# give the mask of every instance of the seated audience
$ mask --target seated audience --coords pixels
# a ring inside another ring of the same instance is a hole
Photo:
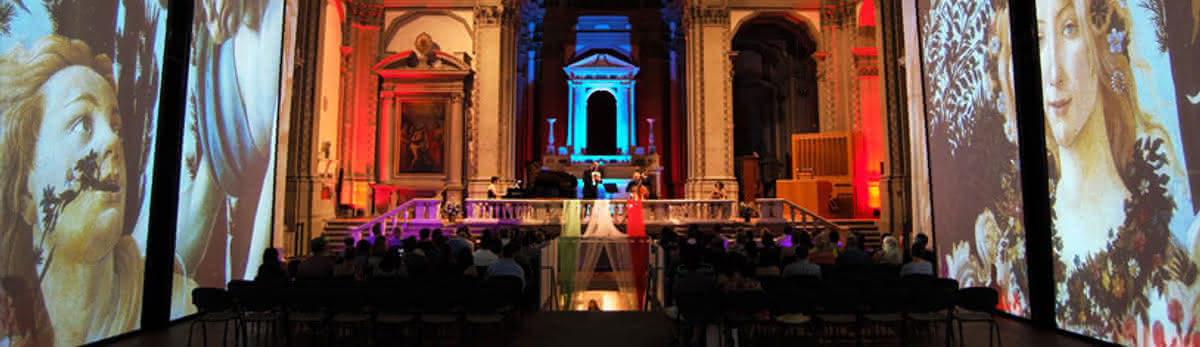
[[[429,262],[423,251],[417,246],[418,242],[414,237],[410,236],[402,241],[403,257],[403,262],[407,268],[408,277],[420,277],[427,274],[430,266]]]
[[[784,268],[782,272],[782,277],[806,276],[821,277],[821,268],[816,264],[809,262],[809,251],[808,247],[802,245],[795,247],[795,260]]]
[[[487,267],[496,262],[499,258],[497,254],[502,250],[501,240],[497,239],[490,239],[478,250],[473,255],[474,265],[478,267]]]
[[[863,250],[863,239],[855,235],[850,235],[847,239],[845,249],[839,255],[837,259],[837,265],[868,265],[873,263],[872,257]]]
[[[911,251],[913,254],[912,261],[902,266],[900,272],[900,276],[903,277],[911,275],[921,275],[934,276],[933,265],[926,258],[924,254],[924,245],[914,244]]]
[[[306,259],[300,263],[296,276],[297,279],[306,280],[327,280],[333,278],[333,273],[334,263],[333,259],[326,254],[325,243],[324,237],[313,239],[310,244],[311,255]]]
[[[876,253],[874,257],[876,262],[883,264],[902,265],[903,256],[898,245],[898,240],[893,236],[886,236],[882,242],[882,250]]]
[[[465,225],[457,230],[454,237],[447,241],[447,242],[450,247],[450,251],[454,254],[458,254],[459,251],[465,249],[470,251],[474,251],[474,247],[471,238],[471,234],[469,230]]]
[[[378,279],[390,279],[403,278],[407,277],[407,271],[403,265],[402,260],[399,254],[399,247],[395,247],[385,252],[385,253],[376,267],[374,267],[373,278]]]
[[[254,281],[258,284],[270,286],[285,286],[288,282],[289,277],[284,268],[279,256],[277,248],[268,248],[264,251],[262,263],[259,267]]]
[[[757,266],[754,273],[758,276],[778,276],[781,274],[780,263],[782,250],[775,243],[774,235],[769,232],[764,232],[761,237],[762,246],[758,253]]]
[[[815,264],[831,265],[836,263],[837,255],[836,246],[831,241],[830,237],[837,234],[835,233],[824,233],[816,237],[815,246],[811,251],[809,255],[809,261]]]
[[[504,246],[501,258],[489,266],[486,273],[485,279],[503,276],[516,277],[520,279],[522,284],[522,289],[525,289],[525,273],[521,266],[517,263],[513,257],[519,252],[521,247],[513,242],[508,245]]]

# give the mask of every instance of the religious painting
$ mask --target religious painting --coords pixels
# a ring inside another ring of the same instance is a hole
[[[394,166],[396,174],[422,173],[443,173],[445,166],[445,119],[447,104],[440,102],[401,102],[400,113],[396,132],[394,154]]]

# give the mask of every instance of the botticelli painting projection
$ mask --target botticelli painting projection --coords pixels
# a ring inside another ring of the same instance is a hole
[[[1046,128],[1051,210],[1053,224],[1056,321],[1062,328],[1109,341],[1132,346],[1194,344],[1195,320],[1199,302],[1196,208],[1188,167],[1195,167],[1200,151],[1195,150],[1200,98],[1200,76],[1195,68],[1200,46],[1200,2],[1155,0],[1056,0],[1037,3],[1036,13]]]
[[[958,280],[961,287],[984,286],[996,288],[1000,295],[1000,308],[1015,315],[1028,316],[1030,311],[1020,177],[1018,155],[1016,117],[1012,96],[1012,77],[1008,3],[1004,0],[985,1],[921,0],[918,5],[925,98],[934,229],[940,275]]]
[[[165,1],[147,1],[20,0],[0,2],[0,224],[0,326],[0,345],[81,345],[133,330],[140,327],[148,215],[159,90],[167,14]]]
[[[270,244],[275,185],[275,170],[284,16],[284,0],[259,0],[237,1],[196,0],[188,81],[187,105],[181,169],[176,255],[183,278],[174,282],[171,318],[177,318],[196,310],[190,303],[190,290],[197,287],[224,287],[229,280],[253,279],[263,252]]]

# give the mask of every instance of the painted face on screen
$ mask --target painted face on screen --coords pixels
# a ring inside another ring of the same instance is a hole
[[[35,145],[34,165],[29,177],[29,190],[38,206],[42,206],[46,189],[53,186],[58,193],[77,184],[67,182],[81,180],[75,166],[90,153],[96,153],[97,175],[102,189],[85,189],[71,202],[64,206],[49,240],[57,249],[55,258],[67,260],[74,256],[78,262],[96,261],[111,251],[122,234],[126,191],[122,185],[126,174],[116,97],[111,84],[92,69],[77,65],[64,68],[53,74],[39,90],[43,98],[43,117]],[[44,211],[39,211],[39,220],[44,220]]]
[[[1084,34],[1085,24],[1079,17],[1079,12],[1074,0],[1051,0],[1049,6],[1037,6],[1037,16],[1044,94],[1044,108],[1053,135],[1059,146],[1070,146],[1098,105],[1098,73],[1089,44],[1088,35]]]

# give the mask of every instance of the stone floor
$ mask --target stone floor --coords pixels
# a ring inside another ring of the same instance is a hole
[[[650,312],[537,312],[524,314],[517,326],[487,331],[473,332],[474,337],[464,341],[453,337],[436,345],[447,346],[466,346],[473,345],[493,347],[507,346],[520,347],[559,347],[563,346],[580,347],[607,347],[678,346],[674,339],[675,329],[672,321],[660,313]],[[1094,342],[1050,330],[1037,328],[1026,322],[1001,317],[999,321],[1004,346],[1032,346],[1055,347],[1093,346]],[[119,346],[187,346],[189,321],[181,321],[164,330],[143,332],[106,342],[100,345]],[[985,325],[976,324],[965,328],[965,346],[987,346],[987,329]],[[357,345],[362,343],[344,342],[331,344],[315,343],[308,338],[295,344],[307,346],[342,346]],[[209,328],[209,345],[221,345],[220,327],[214,325]],[[905,343],[905,345],[943,345],[945,340],[938,335],[929,341]],[[788,340],[787,346],[818,345],[818,343]],[[415,345],[415,341],[390,341],[379,345]],[[742,344],[742,346],[758,345],[771,346],[776,343],[756,342]],[[200,337],[196,336],[191,343],[201,345]],[[428,340],[419,345],[432,346],[436,344]],[[874,345],[899,345],[895,341]]]

